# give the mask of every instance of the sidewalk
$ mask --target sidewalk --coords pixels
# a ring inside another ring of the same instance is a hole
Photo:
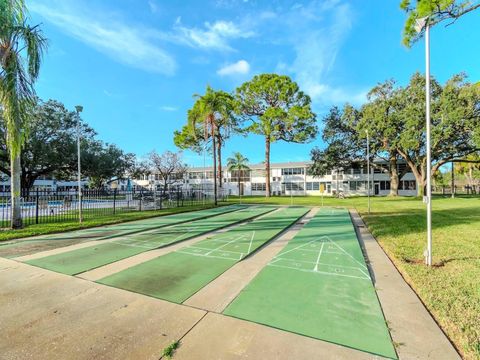
[[[452,345],[431,316],[415,293],[404,280],[398,271],[369,231],[356,210],[350,210],[351,215],[359,240],[367,255],[378,296],[393,339],[399,356],[401,360],[422,359],[448,360],[461,358]]]

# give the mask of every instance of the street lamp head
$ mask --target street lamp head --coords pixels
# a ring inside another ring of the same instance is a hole
[[[424,18],[420,18],[415,21],[415,25],[414,27],[417,33],[420,33],[427,25],[428,27],[428,17],[422,17]]]
[[[76,107],[75,105],[76,112],[79,113],[83,111],[83,106],[79,105],[77,105]]]

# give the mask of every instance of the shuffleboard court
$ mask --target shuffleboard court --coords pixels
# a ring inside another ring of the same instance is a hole
[[[309,210],[303,207],[281,208],[250,223],[242,225],[222,234],[217,234],[193,245],[143,263],[102,279],[97,282],[178,303],[182,303],[196,292],[241,260],[275,237],[294,223]]]
[[[225,309],[224,314],[334,343],[389,358],[397,358],[385,320],[348,212],[340,209],[321,209],[316,215],[258,275],[246,286],[232,303]]]
[[[172,215],[162,216],[141,220],[106,226],[86,229],[81,230],[49,235],[27,240],[21,240],[10,243],[0,244],[0,257],[14,258],[56,248],[73,245],[82,242],[89,241],[104,240],[127,235],[151,230],[195,220],[202,219],[246,208],[241,205],[232,205],[196,211],[191,211]]]
[[[125,236],[113,241],[37,259],[26,261],[26,263],[51,270],[70,275],[78,274],[147,251],[162,247],[207,233],[236,223],[250,219],[274,210],[276,208],[269,206],[255,206],[253,207],[247,207],[241,210],[194,221],[186,222],[168,227],[140,233]]]

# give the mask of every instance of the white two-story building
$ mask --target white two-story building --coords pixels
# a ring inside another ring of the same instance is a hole
[[[321,177],[309,176],[308,169],[311,162],[287,162],[285,163],[271,163],[271,171],[270,178],[272,195],[276,196],[321,195],[332,195],[340,191],[347,195],[367,195],[367,188],[368,174],[366,166],[360,166],[337,172],[333,171]],[[249,165],[250,170],[242,171],[228,171],[225,166],[222,170],[222,188],[225,193],[231,195],[265,195],[266,189],[266,177],[265,164],[259,164]],[[192,167],[184,177],[172,186],[186,190],[197,190],[208,192],[213,191],[213,167]],[[390,178],[385,169],[387,164],[379,160],[375,162],[377,166],[372,167],[370,177],[372,195],[388,195],[390,190]],[[150,190],[161,188],[162,182],[158,175],[153,174],[139,179],[131,180],[132,188],[137,189],[143,188]],[[399,190],[399,195],[408,196],[415,196],[417,192],[417,184],[412,173],[408,172],[400,179]],[[127,189],[126,180],[119,182],[119,186],[122,190]],[[403,171],[407,164],[399,163],[399,172]],[[240,175],[240,186],[238,181]]]

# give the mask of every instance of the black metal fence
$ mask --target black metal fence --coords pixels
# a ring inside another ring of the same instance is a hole
[[[22,191],[21,202],[21,214],[25,225],[45,223],[61,222],[78,220],[81,211],[83,219],[96,218],[104,216],[114,216],[121,213],[136,211],[148,211],[169,208],[200,205],[214,203],[213,192],[194,190],[146,191],[148,190],[128,191],[106,190],[83,190],[80,202],[77,191],[30,190],[31,191]],[[0,197],[0,228],[10,227],[11,207],[10,192],[1,192]],[[218,201],[224,200],[224,193],[218,192]]]
[[[480,194],[480,186],[476,185],[463,185],[461,186],[454,186],[453,189],[454,194],[463,195],[475,195]],[[452,193],[452,187],[450,186],[433,186],[432,188],[432,192],[436,194],[447,195],[451,195]]]

